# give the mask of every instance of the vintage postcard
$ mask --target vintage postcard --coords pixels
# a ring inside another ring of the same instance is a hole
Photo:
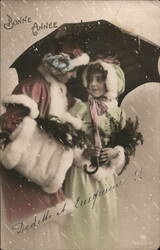
[[[35,0],[1,0],[1,105],[0,124],[1,182],[1,249],[6,250],[115,250],[160,250],[160,119],[159,115],[160,95],[160,1],[113,1]]]

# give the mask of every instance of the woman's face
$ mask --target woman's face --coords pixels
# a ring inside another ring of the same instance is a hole
[[[59,82],[63,83],[67,83],[71,78],[75,78],[75,72],[73,71],[69,71],[71,72],[66,72],[65,74],[57,75],[56,76],[54,72],[53,77],[55,77]]]
[[[94,73],[88,85],[88,90],[89,94],[90,94],[94,97],[99,97],[104,95],[106,91],[105,81],[104,78],[103,78],[101,73]]]

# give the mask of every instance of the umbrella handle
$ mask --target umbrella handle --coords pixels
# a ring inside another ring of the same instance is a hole
[[[92,157],[91,160],[91,164],[90,164],[88,168],[86,163],[84,166],[84,171],[89,174],[93,174],[96,173],[99,167],[99,157],[95,156],[97,157]],[[90,171],[89,169],[90,167]]]
[[[93,170],[89,170],[87,169],[88,167],[85,163],[85,165],[83,167],[85,172],[90,175],[96,173],[99,167],[99,166],[94,167],[94,170],[93,167],[91,163],[89,166],[89,168],[93,169]]]

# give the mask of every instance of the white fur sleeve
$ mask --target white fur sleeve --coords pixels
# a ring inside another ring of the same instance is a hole
[[[125,152],[123,147],[118,145],[119,146],[114,147],[114,150],[118,151],[118,156],[115,158],[111,160],[111,164],[114,165],[115,165],[117,171],[120,172],[123,167],[124,167],[125,163]]]

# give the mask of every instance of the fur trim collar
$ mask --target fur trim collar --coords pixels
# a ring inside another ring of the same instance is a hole
[[[2,103],[3,103],[4,107],[5,106],[8,104],[21,104],[30,109],[30,117],[34,119],[38,117],[39,113],[38,106],[36,102],[28,96],[23,94],[19,94],[15,95],[12,95],[4,98]]]
[[[84,65],[88,64],[90,59],[88,55],[89,54],[83,53],[82,55],[75,58],[71,60],[71,65],[73,69],[76,67],[83,65]]]
[[[49,73],[45,67],[41,64],[37,69],[48,83],[52,85],[56,85],[55,84],[59,86],[62,90],[62,91],[66,93],[66,89],[65,91],[66,88],[64,83],[60,82],[53,76]]]

